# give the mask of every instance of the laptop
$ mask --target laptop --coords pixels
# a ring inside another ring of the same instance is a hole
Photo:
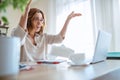
[[[95,49],[93,57],[91,64],[103,61],[105,61],[107,57],[108,50],[110,46],[111,40],[112,35],[109,33],[102,30],[99,30],[97,39],[95,47]]]
[[[102,30],[99,30],[98,32],[97,41],[96,39],[95,49],[93,54],[92,59],[86,60],[86,59],[82,61],[84,62],[80,63],[74,64],[74,62],[77,62],[75,61],[80,62],[78,61],[80,57],[81,56],[76,55],[76,57],[73,57],[77,59],[74,59],[73,64],[74,65],[79,65],[92,64],[100,62],[105,61],[107,57],[108,50],[110,46],[111,39],[112,35],[109,33]]]

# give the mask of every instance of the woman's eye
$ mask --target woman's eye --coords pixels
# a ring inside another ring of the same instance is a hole
[[[44,19],[34,18],[35,21],[40,21],[40,22],[44,21]]]

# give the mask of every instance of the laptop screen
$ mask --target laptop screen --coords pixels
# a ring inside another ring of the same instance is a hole
[[[110,44],[111,40],[111,36],[112,37],[110,33],[100,30],[99,30],[97,39],[95,47],[94,55],[93,58],[92,63],[94,63],[106,60],[107,56],[107,54]]]

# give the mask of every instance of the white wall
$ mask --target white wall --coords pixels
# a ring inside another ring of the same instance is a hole
[[[55,32],[55,22],[56,24],[55,15],[55,8],[54,10],[55,6],[54,2],[55,4],[55,0],[34,0],[36,1],[33,0],[32,5],[31,3],[31,7],[35,7],[40,9],[44,12],[46,20],[46,29],[47,33],[54,34]],[[20,10],[13,10],[13,9],[11,6],[7,8],[7,12],[5,13],[1,13],[0,16],[5,15],[8,19],[10,24],[9,25],[10,29],[9,27],[8,36],[9,36],[12,29],[13,28],[17,26],[19,22],[20,17],[22,13]]]

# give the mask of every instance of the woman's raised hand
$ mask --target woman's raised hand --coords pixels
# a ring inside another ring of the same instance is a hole
[[[78,16],[82,16],[82,14],[80,13],[74,13],[74,11],[72,11],[68,16],[68,18],[69,20],[73,18]]]
[[[29,0],[29,1],[25,9],[25,13],[21,16],[19,24],[25,31],[27,26],[27,22],[28,14],[30,9],[30,5],[32,1],[33,0]]]
[[[30,9],[30,5],[32,1],[33,0],[29,0],[29,1],[26,7],[25,12],[27,14],[28,14]]]

